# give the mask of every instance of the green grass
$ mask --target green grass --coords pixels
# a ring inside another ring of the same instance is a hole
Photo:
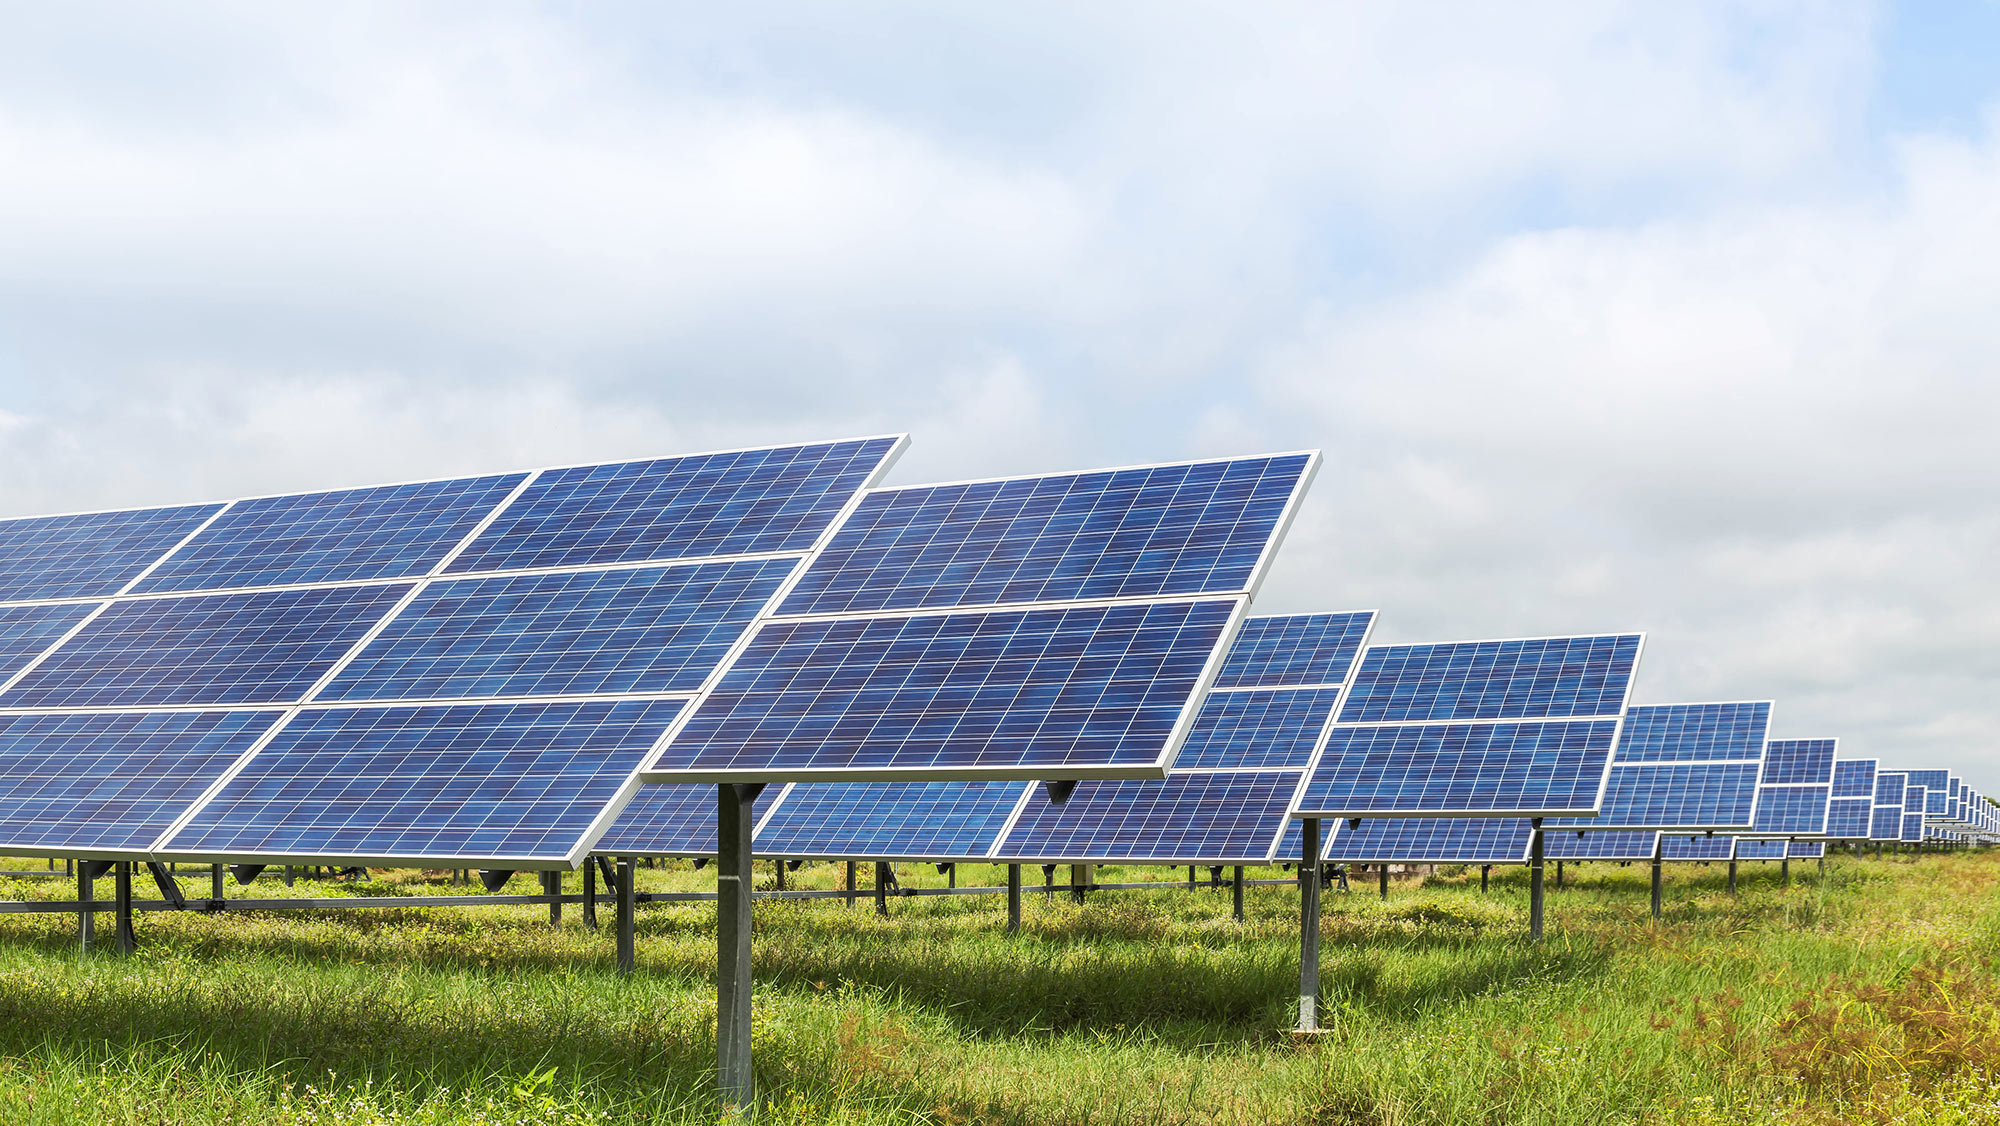
[[[1664,920],[1650,920],[1644,866],[1584,865],[1550,901],[1549,940],[1527,943],[1525,876],[1514,869],[1481,895],[1476,871],[1398,882],[1385,905],[1363,879],[1351,895],[1328,894],[1323,928],[1323,1036],[1300,1042],[1290,1034],[1297,980],[1297,894],[1290,888],[1251,889],[1247,923],[1231,921],[1227,890],[1098,893],[1084,906],[1030,892],[1021,937],[1007,937],[999,897],[895,899],[888,920],[836,900],[758,905],[756,1062],[769,1120],[783,1122],[1582,1123],[1873,1122],[2000,1123],[2000,912],[2000,854],[1830,860],[1824,882],[1803,862],[1782,887],[1775,865],[1744,865],[1740,894],[1725,893],[1722,867],[1670,866]],[[421,908],[338,912],[142,915],[138,955],[78,954],[71,916],[0,915],[0,1123],[713,1122],[713,909],[678,905],[640,908],[637,974],[616,975],[610,933],[584,931],[573,906],[555,931],[542,908]],[[450,889],[436,874],[389,873],[353,892],[435,894]],[[679,865],[640,872],[645,890],[709,890],[713,876]],[[0,899],[62,897],[62,881],[0,880]],[[833,887],[839,865],[810,865],[792,875],[801,886]],[[1100,880],[1170,878],[1166,870],[1105,868]],[[996,883],[1000,869],[966,866],[965,882]],[[939,883],[927,867],[902,866],[904,882]],[[304,881],[293,895],[350,890]],[[285,893],[268,875],[254,893]]]

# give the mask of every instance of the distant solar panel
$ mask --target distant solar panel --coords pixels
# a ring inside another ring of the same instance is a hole
[[[1788,857],[1793,858],[1801,858],[1812,859],[1823,858],[1825,854],[1825,841],[1788,841]]]
[[[1327,860],[1339,863],[1428,863],[1517,864],[1528,862],[1533,829],[1528,821],[1515,818],[1388,818],[1362,820],[1357,828],[1341,823],[1322,853]]]
[[[1017,781],[935,781],[894,783],[801,783],[791,785],[773,815],[760,827],[755,843],[758,852],[787,857],[865,858],[889,860],[966,860],[985,856],[1021,804],[1032,783]]]
[[[1921,843],[1924,839],[1923,815],[1919,813],[1904,813],[1902,821],[1902,826],[1900,839],[1901,843]]]
[[[1341,713],[1342,723],[1581,717],[1612,715],[1622,713],[1642,641],[1639,634],[1375,647],[1365,654]]]
[[[1740,860],[1782,860],[1788,856],[1788,842],[1783,839],[1746,838],[1738,838],[1736,849],[1736,858]]]
[[[693,692],[701,686],[797,564],[792,557],[675,566],[500,576],[432,582],[316,699],[365,701],[627,693]]]
[[[1735,702],[1636,706],[1630,708],[1614,762],[1621,764],[1656,762],[1763,761],[1772,705],[1770,701]]]
[[[5,519],[0,521],[0,601],[17,601],[101,597],[119,593],[163,555],[223,507],[219,503]]]
[[[1272,688],[1343,684],[1348,678],[1375,617],[1374,611],[1277,615],[1251,617],[1245,621],[1216,679],[1214,688]]]
[[[18,708],[255,704],[297,702],[410,591],[406,583],[157,598],[114,603],[0,696],[0,706]]]
[[[1884,841],[1896,841],[1900,839],[1903,814],[1900,805],[1895,806],[1875,806],[1873,812],[1869,836],[1871,840]]]
[[[696,785],[642,786],[620,812],[609,829],[592,848],[595,853],[610,856],[713,856],[716,852],[717,824],[717,792],[714,786]],[[780,797],[783,787],[767,786],[753,803],[754,824],[760,824]]]
[[[1544,851],[1546,860],[1621,862],[1651,861],[1663,835],[1656,831],[1545,831]]]
[[[1768,743],[1753,830],[1760,834],[1820,836],[1826,832],[1829,800],[1834,774],[1837,739],[1808,739],[1800,740],[1775,740]]]
[[[584,855],[580,846],[686,701],[655,700],[308,709],[302,711],[163,844],[161,851],[195,858],[255,861],[357,859],[383,864],[442,863],[450,859],[575,863]]]
[[[859,490],[868,486],[900,449],[903,438],[890,436],[547,470],[447,568],[450,572],[537,569],[808,550]]]
[[[137,592],[175,592],[238,587],[416,577],[431,570],[525,480],[524,473],[247,499],[233,502],[219,517],[135,584]]]
[[[1906,777],[1905,773],[1884,771],[1877,774],[1874,799],[1877,805],[1891,805],[1900,807],[1903,801]]]
[[[1258,864],[1266,862],[1301,774],[1289,772],[1179,772],[1161,780],[1088,781],[1079,784],[1063,805],[1050,804],[1045,795],[1032,794],[1020,820],[1003,839],[993,855],[1004,860]]]
[[[1726,762],[1704,761],[1688,763],[1649,763],[1629,766],[1614,764],[1610,770],[1600,818],[1557,818],[1551,828],[1601,826],[1606,829],[1628,827],[1668,830],[1720,830],[1752,828],[1759,766],[1756,762]]]
[[[1866,798],[1872,801],[1875,790],[1875,778],[1878,760],[1870,759],[1835,760],[1831,796],[1836,799],[1853,798]]]
[[[1664,860],[1681,862],[1704,861],[1728,861],[1734,857],[1737,842],[1735,837],[1728,835],[1667,835],[1662,838],[1662,855]]]
[[[1828,805],[1827,788],[1815,786],[1766,787],[1760,795],[1756,816],[1755,831],[1761,833],[1779,833],[1809,835],[1820,835],[1826,831]]]
[[[1826,834],[1828,838],[1853,840],[1868,838],[1874,809],[1871,798],[1835,798],[1829,802]]]
[[[283,713],[279,711],[234,710],[0,715],[0,848],[12,855],[87,857],[131,855],[145,851],[187,806],[222,775]]]
[[[1930,815],[1943,815],[1946,798],[1945,792],[1949,784],[1948,770],[1926,770],[1907,771],[1907,785],[1915,787],[1922,787],[1924,791],[1922,803],[1906,796],[1905,807],[1908,812],[1920,812]]]
[[[1833,778],[1836,741],[1831,739],[1773,740],[1768,746],[1762,783],[1766,785],[1785,784],[1809,784],[1830,785]]]

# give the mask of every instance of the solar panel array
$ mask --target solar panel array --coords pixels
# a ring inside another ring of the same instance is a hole
[[[1870,838],[1873,824],[1875,785],[1878,761],[1873,759],[1836,759],[1828,811],[1827,836],[1832,839],[1861,840]]]
[[[1734,857],[1737,842],[1735,836],[1727,835],[1668,834],[1663,836],[1661,842],[1663,860],[1684,862],[1705,861],[1728,861]]]
[[[1772,706],[1769,701],[1634,706],[1629,709],[1609,773],[1602,809],[1596,818],[1550,819],[1549,827],[1657,830],[1746,830],[1751,828]]]
[[[886,437],[247,499],[208,505],[0,521],[0,590],[15,600],[0,615],[0,848],[17,854],[192,859],[558,866],[574,862],[636,780],[636,771],[800,562],[902,447],[901,437]]]
[[[1754,827],[1756,833],[1788,836],[1821,836],[1826,833],[1828,805],[1832,788],[1837,741],[1833,739],[1773,740],[1767,748],[1765,765],[1760,784]]]
[[[1520,864],[1528,862],[1533,830],[1529,822],[1518,818],[1452,818],[1374,818],[1361,820],[1358,825],[1340,823],[1322,851],[1328,861],[1339,863],[1425,863]]]
[[[1598,831],[1549,831],[1545,833],[1544,851],[1546,859],[1576,861],[1605,861],[1626,862],[1651,860],[1660,846],[1663,833],[1649,830],[1602,830]]]

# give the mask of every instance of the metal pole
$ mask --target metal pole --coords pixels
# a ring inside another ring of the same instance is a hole
[[[553,897],[561,894],[561,873],[557,871],[548,871],[543,873],[543,885],[545,893]],[[560,900],[552,900],[549,905],[549,921],[552,928],[560,928],[562,907]]]
[[[1245,918],[1245,867],[1240,865],[1234,867],[1233,876],[1233,917],[1236,922],[1243,922]]]
[[[94,937],[94,911],[90,906],[94,899],[94,881],[89,860],[75,860],[74,870],[76,874],[77,892],[79,907],[79,937],[81,950],[87,954],[92,948]]]
[[[136,936],[133,929],[132,912],[132,861],[119,861],[115,867],[115,896],[116,940],[120,954],[129,955],[136,951]]]
[[[1662,904],[1662,885],[1663,845],[1657,841],[1651,864],[1651,906],[1653,919],[1661,918]]]
[[[857,876],[857,862],[851,859],[846,861],[845,870],[846,905],[850,907],[854,906],[856,902]]]
[[[1045,880],[1045,899],[1049,902],[1053,903],[1055,865],[1049,864],[1044,864],[1043,869]]]
[[[785,861],[781,856],[774,859],[775,881],[775,890],[786,890],[786,874]]]
[[[597,905],[597,870],[592,858],[586,857],[583,866],[583,889],[584,901],[582,911],[583,922],[587,929],[595,932],[599,926],[596,909]]]
[[[1486,893],[1489,889],[1489,881],[1492,865],[1487,864],[1481,866],[1481,889],[1482,893]]]
[[[1785,885],[1789,886],[1789,857],[1788,855],[1781,860],[1781,880]]]
[[[1728,893],[1735,894],[1737,890],[1737,879],[1738,863],[1736,859],[1732,858],[1729,862],[1728,869]]]
[[[1537,942],[1543,938],[1545,845],[1541,818],[1532,818],[1530,865],[1530,937]]]
[[[635,969],[634,919],[636,902],[635,883],[636,864],[633,856],[621,856],[617,862],[617,876],[615,918],[618,971],[629,976]]]
[[[1818,877],[1823,881],[1825,877],[1825,859],[1823,855],[1818,859]]]
[[[215,900],[221,900],[225,898],[225,865],[217,863],[212,866],[211,891],[211,898]]]
[[[1564,885],[1564,861],[1560,859],[1556,862],[1555,871],[1555,890],[1560,891]]]
[[[1302,850],[1298,874],[1301,897],[1301,969],[1297,1028],[1299,1032],[1308,1033],[1318,1031],[1316,1005],[1319,982],[1320,821],[1309,818],[1302,821]]]
[[[1386,901],[1389,890],[1389,866],[1384,863],[1378,865],[1379,877],[1379,894],[1381,899]]]
[[[752,1012],[752,857],[753,803],[761,785],[718,784],[718,1012],[717,1035],[719,1095],[724,1108],[749,1112],[754,1106],[755,1093],[751,1054]]]
[[[1190,892],[1196,890],[1196,866],[1190,865],[1188,868],[1187,887]]]
[[[1007,898],[1008,920],[1007,932],[1011,935],[1016,935],[1020,932],[1022,907],[1022,880],[1021,865],[1010,863],[1007,867]]]
[[[1087,887],[1090,882],[1092,865],[1072,864],[1071,869],[1072,900],[1079,905],[1085,901]],[[1190,891],[1193,887],[1193,867],[1190,867]]]
[[[892,870],[887,862],[877,861],[875,865],[874,894],[877,916],[887,917],[887,884]]]

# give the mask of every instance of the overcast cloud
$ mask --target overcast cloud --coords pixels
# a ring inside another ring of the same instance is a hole
[[[1775,697],[1779,735],[1841,735],[1844,752],[1959,769],[1990,790],[2000,718],[2000,498],[2000,77],[1953,60],[2000,31],[2000,5],[1971,0],[1948,28],[1862,4],[1241,5],[775,6],[8,6],[0,21],[0,510],[18,513],[175,500],[890,430],[912,431],[902,482],[1317,446],[1328,460],[1259,607],[1274,611],[1380,607],[1384,641],[1647,629],[1643,701]]]

